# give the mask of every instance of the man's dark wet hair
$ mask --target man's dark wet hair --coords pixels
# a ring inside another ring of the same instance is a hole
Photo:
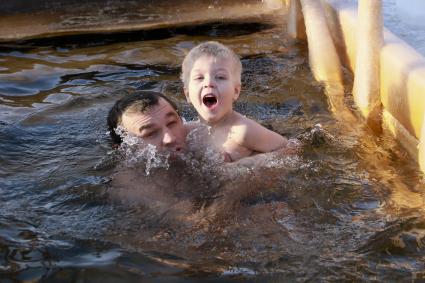
[[[139,91],[129,94],[118,100],[110,110],[107,117],[107,123],[113,147],[119,146],[122,142],[122,137],[115,131],[118,125],[121,121],[122,116],[127,109],[134,107],[138,112],[143,113],[149,110],[150,107],[154,106],[159,104],[159,99],[162,98],[165,100],[178,112],[176,105],[167,97],[161,93],[153,91]]]

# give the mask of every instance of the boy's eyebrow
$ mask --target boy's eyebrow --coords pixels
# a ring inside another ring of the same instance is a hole
[[[192,72],[201,72],[202,70],[198,68],[199,69],[193,69]]]
[[[225,70],[223,71],[228,71],[228,69],[223,67],[219,67],[221,68],[217,68],[217,71],[220,71]]]
[[[228,71],[228,68],[223,67],[219,67],[214,70],[216,71],[223,71],[221,70],[225,71]],[[197,69],[193,69],[192,72],[202,72],[202,69],[198,68]]]

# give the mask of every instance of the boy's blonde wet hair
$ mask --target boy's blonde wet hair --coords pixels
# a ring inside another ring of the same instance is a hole
[[[236,75],[237,83],[241,83],[242,64],[238,55],[229,48],[222,44],[218,42],[214,41],[209,41],[200,44],[190,50],[190,51],[183,60],[182,67],[181,79],[186,89],[188,87],[189,77],[194,64],[200,57],[205,56],[211,56],[217,58],[228,58],[234,61],[234,71]]]

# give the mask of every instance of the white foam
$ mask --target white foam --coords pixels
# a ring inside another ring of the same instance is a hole
[[[151,174],[151,170],[158,168],[163,168],[168,170],[169,166],[169,153],[160,153],[154,145],[145,143],[142,139],[138,137],[128,133],[122,126],[118,126],[116,130],[117,134],[122,137],[122,141],[121,145],[119,149],[124,156],[125,165],[128,167],[133,167],[137,165],[144,164],[145,168],[145,175],[147,176]]]

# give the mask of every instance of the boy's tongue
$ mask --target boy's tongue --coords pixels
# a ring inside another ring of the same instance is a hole
[[[203,97],[203,101],[204,105],[208,108],[213,108],[217,103],[217,98],[213,95],[207,95]]]

